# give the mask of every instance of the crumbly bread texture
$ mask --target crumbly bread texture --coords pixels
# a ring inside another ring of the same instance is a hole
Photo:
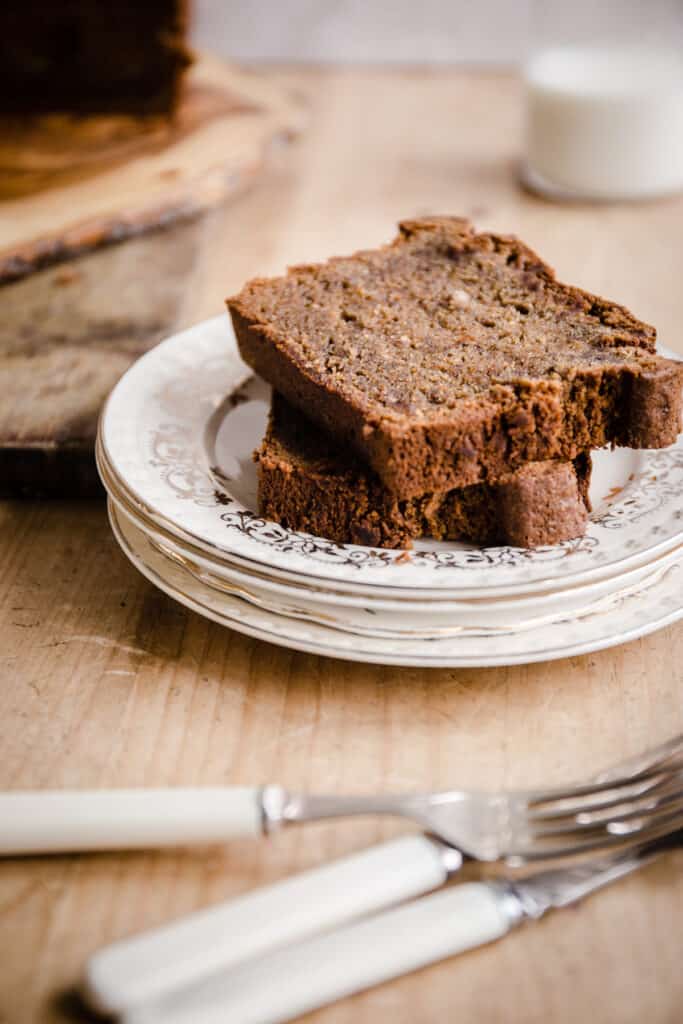
[[[574,458],[581,452],[610,443],[634,447],[662,447],[673,443],[680,429],[683,365],[654,355],[655,331],[620,306],[556,281],[554,273],[533,251],[513,237],[476,233],[467,221],[456,217],[402,222],[397,239],[390,245],[318,265],[293,267],[285,277],[250,281],[228,304],[243,359],[291,402],[332,434],[340,449],[350,444],[395,495],[405,498],[498,479],[531,461]]]
[[[266,435],[254,458],[258,464],[259,508],[262,515],[294,530],[304,531],[336,542],[395,548],[411,547],[411,540],[421,536],[486,544],[508,544],[521,547],[549,545],[584,534],[586,523],[591,462],[589,453],[576,458],[575,463],[562,461],[528,464],[494,484],[475,484],[443,494],[430,494],[399,501],[355,455],[340,455],[337,444],[275,392]]]

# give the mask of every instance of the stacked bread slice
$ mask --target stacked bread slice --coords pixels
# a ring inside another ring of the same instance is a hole
[[[431,218],[401,223],[399,236],[389,245],[322,264],[293,267],[284,278],[253,280],[228,303],[242,356],[275,390],[267,434],[257,455],[261,512],[293,529],[308,531],[335,541],[405,548],[418,536],[531,546],[549,544],[580,535],[586,526],[591,449],[609,445],[656,448],[673,444],[680,428],[683,365],[655,355],[655,331],[620,306],[561,283],[533,251],[513,237],[476,233],[465,219]]]

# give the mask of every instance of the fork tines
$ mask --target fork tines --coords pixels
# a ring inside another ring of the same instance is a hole
[[[525,801],[526,835],[516,837],[511,857],[526,860],[575,855],[636,840],[642,841],[660,836],[683,825],[683,759],[678,750],[660,759],[656,765],[624,778],[612,778],[592,784],[545,792],[528,793]]]

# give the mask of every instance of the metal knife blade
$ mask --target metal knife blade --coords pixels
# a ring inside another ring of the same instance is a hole
[[[683,845],[683,829],[631,849],[623,853],[590,860],[585,863],[565,868],[540,872],[519,880],[490,883],[505,894],[508,915],[514,916],[513,924],[524,919],[537,919],[551,909],[558,909],[575,903],[597,890],[651,862],[665,852]],[[518,906],[515,913],[515,900]]]
[[[134,1007],[123,1018],[123,1024],[225,1024],[281,1024],[330,1002],[475,947],[500,939],[522,921],[539,917],[549,908],[565,906],[642,866],[675,845],[683,845],[683,832],[669,838],[644,845],[629,853],[606,857],[562,871],[546,871],[521,880],[464,883],[448,886],[432,894],[253,959],[149,1003]]]

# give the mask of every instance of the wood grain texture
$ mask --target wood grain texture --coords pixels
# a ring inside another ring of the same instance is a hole
[[[0,129],[0,282],[23,276],[40,268],[109,243],[156,229],[205,211],[244,186],[262,166],[271,143],[297,131],[302,126],[302,109],[286,91],[272,88],[268,80],[203,55],[185,76],[180,106],[173,120],[103,116],[73,117],[57,115],[3,120]]]
[[[94,451],[98,415],[111,388],[134,360],[173,331],[182,311],[184,295],[192,288],[193,270],[204,228],[201,218],[174,225],[168,232],[149,234],[92,252],[75,261],[42,271],[0,288],[0,368],[5,384],[4,400],[0,406],[0,497],[49,496],[91,497],[102,493],[95,466]]]
[[[83,119],[52,117],[21,120],[14,136],[0,134],[0,361],[6,398],[0,407],[0,496],[91,496],[101,493],[93,455],[97,419],[105,398],[122,373],[140,355],[174,330],[187,296],[192,294],[194,266],[205,223],[198,216],[253,180],[274,141],[294,132],[302,124],[302,107],[283,86],[204,58],[190,71],[178,118],[172,125],[157,119],[143,128],[132,118],[91,117]],[[28,192],[20,198],[6,198],[12,183]]]
[[[3,575],[0,584],[0,786],[4,788],[266,782],[336,791],[411,788],[548,784],[585,774],[683,730],[683,627],[679,626],[614,650],[544,665],[486,670],[416,670],[357,665],[285,651],[220,628],[177,606],[142,580],[118,552],[99,504],[3,504],[0,513]],[[222,299],[251,275],[390,238],[397,218],[423,212],[463,212],[484,227],[519,231],[570,279],[628,304],[676,348],[683,303],[679,284],[681,201],[617,207],[556,207],[520,192],[513,177],[520,130],[519,98],[513,80],[496,75],[330,73],[271,73],[309,95],[314,113],[309,133],[245,197],[208,221],[180,319],[188,324],[222,309]],[[324,1024],[434,1021],[629,1024],[678,1022],[683,998],[682,855],[673,855],[630,880],[499,943],[340,1003],[306,1018]],[[54,1024],[72,1019],[57,995],[74,982],[88,953],[103,943],[383,839],[398,831],[393,823],[368,820],[287,833],[265,842],[244,841],[218,850],[8,860],[0,865],[0,1021]]]

